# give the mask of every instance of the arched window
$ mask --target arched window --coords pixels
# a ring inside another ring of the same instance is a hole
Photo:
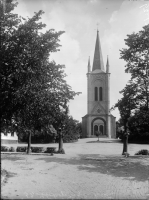
[[[103,136],[103,125],[100,125],[100,131]]]
[[[96,133],[97,130],[98,132],[98,125],[95,125],[94,128],[94,136]]]
[[[103,94],[102,87],[100,87],[99,90],[99,100],[102,101],[103,99]]]
[[[98,101],[98,89],[99,88],[95,87],[95,101]]]

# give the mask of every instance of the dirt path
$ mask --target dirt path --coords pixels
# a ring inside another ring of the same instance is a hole
[[[2,154],[2,169],[5,169],[8,173],[7,182],[2,187],[2,198],[7,199],[68,199],[72,198],[77,199],[89,199],[87,198],[97,199],[149,199],[149,157],[145,156],[131,156],[128,158],[121,157],[122,144],[118,143],[99,143],[93,142],[93,139],[83,139],[77,143],[69,144],[64,144],[66,155],[56,155],[52,156],[44,155],[36,155]],[[134,151],[139,150],[140,146],[131,146],[130,154]],[[116,154],[111,155],[114,151]]]

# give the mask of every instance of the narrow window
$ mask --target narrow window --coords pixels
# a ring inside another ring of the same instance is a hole
[[[100,125],[100,131],[103,136],[103,125]]]
[[[98,132],[98,126],[96,124],[94,127],[94,136],[96,133],[97,130]]]
[[[102,101],[103,100],[102,87],[100,87],[99,90],[99,100]]]
[[[98,101],[98,89],[99,88],[95,87],[95,101]]]

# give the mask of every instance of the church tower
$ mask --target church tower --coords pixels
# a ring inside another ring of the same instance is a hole
[[[110,72],[109,60],[107,56],[106,70],[104,66],[101,47],[99,36],[99,32],[97,29],[97,35],[94,55],[92,71],[91,68],[90,63],[90,59],[89,57],[88,63],[87,84],[87,115],[85,115],[82,119],[82,136],[85,137],[95,137],[96,133],[96,131],[100,131],[101,135],[107,137],[111,138],[115,138],[116,136],[116,130],[115,117],[111,115],[110,110]]]

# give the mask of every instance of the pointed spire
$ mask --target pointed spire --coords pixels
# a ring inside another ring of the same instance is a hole
[[[100,42],[99,35],[98,33],[100,32],[97,30],[97,35],[95,48],[94,57],[93,63],[93,67],[92,71],[96,70],[100,70],[104,71],[104,67],[102,54]]]
[[[106,69],[106,73],[109,73],[109,60],[107,55],[107,60]]]
[[[92,71],[91,70],[90,62],[90,58],[89,56],[88,63],[88,72]]]

